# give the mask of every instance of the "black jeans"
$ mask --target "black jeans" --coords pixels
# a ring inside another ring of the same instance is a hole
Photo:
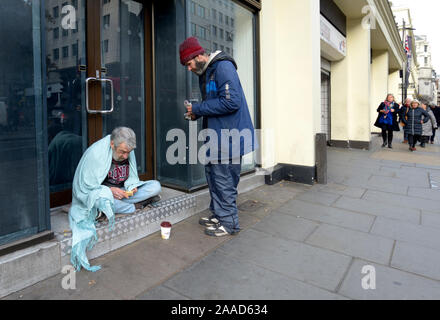
[[[431,136],[421,136],[421,140],[420,141],[421,145],[428,143],[429,143],[430,137]]]
[[[409,144],[410,147],[414,148],[418,140],[420,140],[421,136],[420,135],[416,135],[408,134],[408,138]]]
[[[432,135],[430,139],[431,143],[432,142],[435,140],[436,130],[438,130],[433,128],[432,131]]]
[[[385,125],[383,125],[382,128],[382,133],[383,143],[385,144],[388,142],[389,145],[392,144],[393,138],[393,131],[389,126]]]

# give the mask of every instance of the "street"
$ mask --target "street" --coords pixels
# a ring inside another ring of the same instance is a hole
[[[61,285],[65,274],[61,274],[8,296],[4,299],[291,299],[440,299],[440,147],[438,143],[410,153],[400,134],[394,140],[394,149],[380,149],[380,137],[374,137],[372,150],[368,151],[328,148],[328,184],[309,186],[284,181],[273,186],[266,185],[247,193],[239,195],[240,222],[243,230],[236,236],[214,238],[204,235],[202,226],[197,223],[203,212],[173,226],[170,240],[162,240],[158,232],[150,236],[92,261],[94,265],[102,264],[102,270],[94,273],[82,270],[75,274],[76,289],[64,290]],[[365,288],[365,278],[375,272]],[[362,269],[368,265],[369,274]]]

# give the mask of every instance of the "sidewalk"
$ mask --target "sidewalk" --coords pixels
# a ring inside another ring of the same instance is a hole
[[[6,299],[331,299],[440,299],[440,148],[438,143],[410,154],[400,135],[395,138],[394,149],[381,149],[377,137],[371,151],[349,150],[329,148],[328,159],[328,185],[306,186],[284,181],[274,186],[264,186],[239,196],[240,219],[243,231],[235,237],[211,238],[203,235],[203,228],[197,222],[201,214],[192,217],[174,226],[170,240],[164,242],[157,233],[92,261],[93,265],[102,264],[102,270],[96,273],[82,271],[76,274],[76,290],[65,290],[61,288],[62,274],[6,297]],[[376,290],[364,290],[361,285],[364,265],[374,266],[376,273]]]

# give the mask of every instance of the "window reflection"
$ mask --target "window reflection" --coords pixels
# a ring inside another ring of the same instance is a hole
[[[0,52],[0,149],[2,154],[0,161],[2,172],[0,183],[0,245],[49,229],[47,205],[44,189],[46,175],[44,163],[45,159],[43,135],[43,106],[41,72],[41,61],[40,8],[39,1],[9,0],[1,0],[0,5],[0,39],[2,39],[2,48]]]
[[[184,129],[188,138],[190,123],[183,121],[183,99],[201,100],[198,77],[188,72],[180,65],[178,55],[178,46],[186,38],[190,36],[196,36],[207,52],[221,50],[230,55],[238,62],[238,72],[247,101],[250,113],[255,125],[255,65],[254,14],[230,0],[219,1],[205,0],[195,0],[179,1],[161,0],[155,4],[156,94],[157,151],[156,155],[158,177],[163,183],[180,186],[185,189],[190,189],[206,183],[203,165],[169,165],[166,161],[166,149],[174,142],[167,142],[165,138],[168,131],[175,128]],[[246,171],[254,168],[253,155],[249,154],[245,157],[242,169]],[[201,130],[201,119],[197,123],[197,129]]]
[[[49,171],[50,191],[55,192],[70,189],[75,171],[83,151],[87,146],[86,116],[84,106],[85,97],[84,92],[85,72],[81,72],[79,66],[86,65],[85,30],[85,0],[70,2],[59,0],[46,0],[46,55],[47,111]],[[74,14],[76,18],[75,23],[63,24],[63,18],[67,15],[63,14],[63,6],[72,5],[76,8]]]

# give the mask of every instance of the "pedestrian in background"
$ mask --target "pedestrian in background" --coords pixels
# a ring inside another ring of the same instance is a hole
[[[388,148],[392,148],[393,135],[393,131],[400,131],[399,125],[397,119],[399,109],[399,105],[394,101],[394,97],[392,94],[388,94],[384,102],[381,103],[377,110],[378,116],[376,121],[374,125],[382,130],[383,143],[382,147],[386,147],[388,143]]]
[[[408,143],[408,135],[406,131],[404,129],[405,124],[404,123],[402,120],[402,118],[406,117],[406,113],[408,112],[410,108],[410,104],[412,100],[411,98],[406,98],[404,101],[403,105],[400,107],[399,112],[399,121],[402,127],[402,129],[404,132],[404,139],[402,143]]]
[[[411,108],[403,119],[402,119],[405,124],[405,130],[408,135],[409,149],[411,152],[416,151],[415,145],[420,138],[423,132],[422,124],[428,121],[429,117],[428,113],[420,107],[420,102],[417,100],[413,100],[411,103]],[[425,116],[425,118],[422,117]]]
[[[437,128],[440,123],[440,107],[435,105],[433,105],[431,106],[431,110],[436,118]],[[433,133],[430,140],[431,144],[433,144],[435,139],[436,133],[436,129],[433,129]]]
[[[430,108],[425,104],[422,103],[421,107],[424,110],[428,113],[429,117],[427,122],[424,122],[423,126],[421,142],[420,147],[425,148],[426,143],[429,143],[430,139],[437,128],[437,123],[434,115]]]

